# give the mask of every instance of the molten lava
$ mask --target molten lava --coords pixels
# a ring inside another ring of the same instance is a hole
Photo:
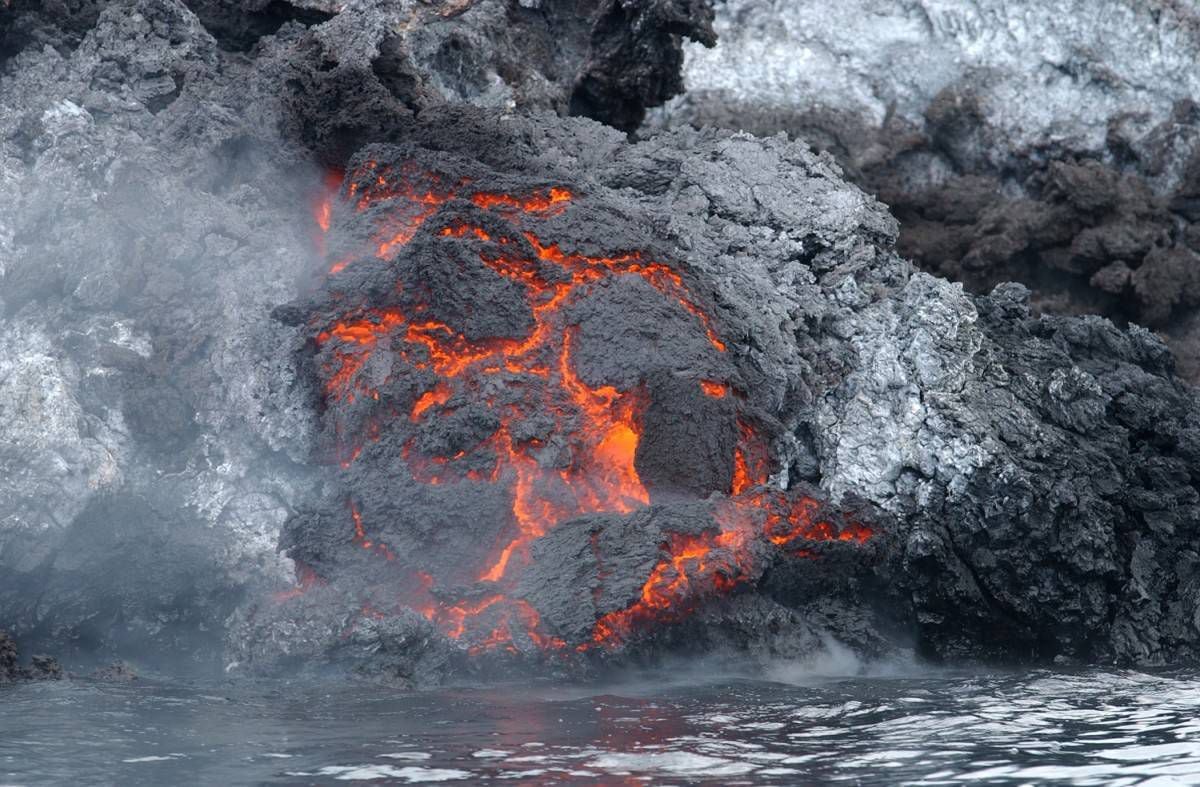
[[[846,522],[840,529],[828,520],[818,518],[820,504],[815,499],[803,496],[793,497],[780,490],[757,486],[751,490],[718,504],[715,519],[720,531],[693,536],[673,535],[665,548],[667,556],[658,563],[643,586],[638,600],[628,607],[603,616],[593,627],[592,641],[576,647],[582,653],[596,646],[609,648],[620,645],[636,630],[681,620],[708,598],[729,593],[756,576],[758,557],[749,547],[758,534],[794,557],[814,557],[814,552],[808,547],[815,542],[836,541],[862,543],[874,535],[870,528],[855,522]]]
[[[487,399],[499,425],[480,445],[445,456],[424,456],[411,438],[402,453],[414,480],[425,484],[496,483],[511,491],[511,529],[475,573],[481,592],[448,600],[438,596],[433,577],[418,573],[401,599],[454,639],[467,638],[470,652],[516,649],[514,631],[541,650],[561,652],[567,644],[543,631],[539,613],[524,600],[510,597],[518,567],[529,562],[531,544],[563,521],[589,513],[628,513],[651,503],[636,466],[645,403],[643,390],[591,384],[580,376],[575,358],[576,330],[564,311],[607,277],[637,276],[694,318],[715,354],[728,349],[677,271],[636,251],[596,257],[562,248],[529,227],[568,209],[575,195],[558,185],[521,195],[469,189],[468,179],[453,180],[406,165],[395,168],[368,161],[352,178],[340,201],[319,206],[314,218],[324,233],[338,210],[351,209],[366,217],[376,229],[365,252],[386,260],[394,258],[448,202],[464,200],[498,219],[487,228],[455,219],[428,233],[440,243],[464,243],[488,270],[522,288],[533,325],[522,337],[473,340],[450,324],[431,317],[423,304],[402,309],[348,305],[342,316],[316,331],[315,344],[323,354],[324,389],[328,406],[381,397],[362,372],[381,348],[434,379],[400,414],[413,426],[447,415],[487,385],[487,376],[505,373],[527,394],[522,405],[497,405]],[[716,532],[672,536],[634,604],[598,619],[589,642],[576,649],[617,646],[640,626],[678,621],[709,596],[735,591],[756,569],[751,541],[764,539],[792,555],[812,555],[803,545],[821,541],[865,542],[872,532],[859,524],[840,528],[816,517],[817,501],[767,489],[771,455],[753,428],[739,421],[741,439],[733,457],[732,497],[716,505]],[[521,421],[534,412],[554,419],[553,434],[565,444],[566,459],[547,460],[541,439],[529,436]],[[391,548],[372,537],[356,503],[349,501],[354,544],[391,562],[396,558]],[[700,379],[701,394],[722,400],[733,393],[729,383]],[[348,468],[362,453],[362,440],[339,446],[340,463]],[[331,265],[330,275],[341,273],[355,258],[347,256]],[[371,421],[367,439],[377,439],[378,421]],[[480,457],[489,457],[490,469],[480,470]]]
[[[345,175],[340,171],[334,170],[326,173],[322,183],[322,187],[312,201],[312,214],[318,230],[316,237],[317,250],[320,255],[325,255],[325,237],[331,226],[333,204]]]

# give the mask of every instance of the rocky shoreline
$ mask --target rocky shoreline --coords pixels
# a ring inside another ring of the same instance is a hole
[[[60,664],[53,657],[42,655],[31,656],[28,666],[21,666],[16,644],[6,632],[0,630],[0,685],[25,681],[52,680],[60,680],[64,678],[64,672]]]

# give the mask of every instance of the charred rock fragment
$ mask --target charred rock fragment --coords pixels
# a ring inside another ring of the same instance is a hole
[[[570,112],[605,122],[622,130],[633,131],[642,123],[647,108],[657,106],[684,91],[682,72],[683,57],[681,43],[685,37],[712,48],[717,40],[712,27],[713,11],[707,0],[656,0],[644,3],[627,3],[610,0],[599,4],[594,13],[589,58],[577,77],[570,98]]]

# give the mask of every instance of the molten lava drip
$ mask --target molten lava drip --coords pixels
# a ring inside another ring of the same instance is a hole
[[[344,173],[335,170],[327,172],[323,180],[323,188],[314,198],[312,206],[312,215],[318,230],[315,236],[318,251],[321,256],[325,256],[325,237],[329,230],[331,225],[333,201],[344,177]]]
[[[628,513],[651,502],[634,463],[642,433],[643,393],[589,385],[575,370],[576,329],[563,312],[603,278],[637,276],[692,315],[716,354],[727,348],[675,269],[634,252],[595,257],[564,249],[526,227],[567,209],[575,195],[560,186],[518,195],[471,189],[465,178],[451,183],[411,165],[388,167],[370,161],[354,174],[336,206],[331,193],[313,212],[320,230],[328,231],[335,208],[379,215],[369,251],[381,260],[393,259],[449,201],[464,200],[504,221],[488,228],[456,220],[431,230],[443,242],[477,241],[482,264],[524,289],[534,322],[525,337],[473,340],[421,309],[356,307],[316,332],[316,346],[326,350],[325,393],[329,405],[381,398],[360,373],[380,346],[388,347],[414,368],[430,371],[437,382],[417,396],[405,418],[414,425],[454,408],[455,398],[483,388],[487,377],[504,371],[528,389],[529,406],[556,418],[556,432],[569,438],[570,462],[547,468],[539,460],[540,440],[522,436],[516,410],[499,408],[499,427],[479,447],[450,456],[421,457],[410,439],[402,454],[415,480],[435,486],[469,480],[504,484],[510,491],[514,530],[477,571],[477,581],[495,591],[450,603],[435,598],[433,577],[419,574],[404,601],[456,640],[470,633],[471,652],[513,648],[514,626],[542,650],[558,651],[568,647],[562,640],[543,633],[539,614],[528,602],[510,597],[515,567],[529,561],[531,544],[561,522],[587,513]],[[767,489],[770,456],[752,428],[740,422],[741,440],[733,459],[732,497],[716,505],[716,532],[672,537],[634,604],[597,620],[591,640],[575,649],[619,645],[639,626],[682,619],[706,596],[733,591],[748,575],[753,559],[750,540],[765,537],[780,549],[807,556],[794,542],[867,540],[872,532],[858,524],[840,529],[815,519],[816,501]],[[396,559],[391,549],[370,536],[357,505],[348,504],[354,544],[387,560]],[[699,380],[700,393],[715,400],[736,394],[725,381]],[[362,452],[362,441],[340,446],[338,461],[348,468]],[[328,269],[331,276],[341,275],[358,256],[341,257]],[[467,460],[484,452],[496,458],[488,471]],[[369,423],[365,439],[378,440],[378,423]]]

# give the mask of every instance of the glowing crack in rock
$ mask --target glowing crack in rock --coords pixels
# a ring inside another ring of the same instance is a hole
[[[643,390],[591,384],[581,377],[576,360],[577,331],[564,310],[612,277],[637,277],[689,314],[715,354],[728,352],[712,320],[676,269],[632,251],[596,256],[565,248],[529,225],[567,211],[576,195],[559,185],[519,194],[477,189],[466,178],[452,179],[407,164],[392,166],[369,161],[350,175],[348,185],[319,205],[313,216],[324,234],[338,210],[352,210],[369,218],[374,229],[366,253],[385,261],[394,258],[431,222],[429,236],[442,242],[466,244],[484,267],[523,290],[533,323],[523,336],[475,339],[430,314],[424,303],[402,309],[347,305],[346,313],[315,331],[314,342],[328,360],[321,369],[327,406],[351,405],[363,397],[378,401],[381,395],[363,373],[375,352],[391,352],[412,368],[430,373],[435,382],[418,393],[407,412],[399,415],[415,425],[455,410],[457,400],[484,388],[487,376],[508,373],[526,392],[526,405],[555,419],[554,433],[564,438],[570,461],[547,464],[540,459],[541,439],[523,436],[517,410],[494,407],[498,426],[480,445],[445,456],[424,456],[410,439],[401,455],[415,481],[436,486],[467,481],[500,484],[510,491],[512,528],[475,573],[479,586],[491,589],[454,602],[435,595],[435,578],[421,571],[401,599],[455,640],[470,636],[469,653],[513,649],[514,629],[545,652],[563,652],[568,644],[543,630],[540,614],[527,601],[510,596],[517,568],[530,561],[530,546],[562,522],[589,513],[627,514],[651,503],[636,464],[646,402]],[[818,503],[767,487],[771,453],[752,427],[739,420],[731,487],[714,511],[714,529],[698,535],[671,535],[662,545],[662,557],[629,607],[603,615],[578,651],[619,646],[640,628],[683,619],[708,597],[734,592],[750,576],[755,558],[749,544],[757,537],[799,558],[812,555],[803,545],[817,541],[863,542],[873,535],[866,527],[851,524],[839,528],[815,517]],[[355,544],[387,561],[395,560],[394,550],[374,537],[354,501],[348,502]],[[458,218],[438,222],[440,208],[463,200],[496,219],[484,226]],[[727,382],[700,378],[696,383],[702,396],[721,400],[738,394]],[[338,448],[342,468],[358,461],[363,445],[352,441]],[[329,276],[339,276],[360,256],[349,255],[330,265]],[[490,471],[477,469],[480,455],[493,456]],[[366,439],[377,439],[378,421],[371,421]]]

